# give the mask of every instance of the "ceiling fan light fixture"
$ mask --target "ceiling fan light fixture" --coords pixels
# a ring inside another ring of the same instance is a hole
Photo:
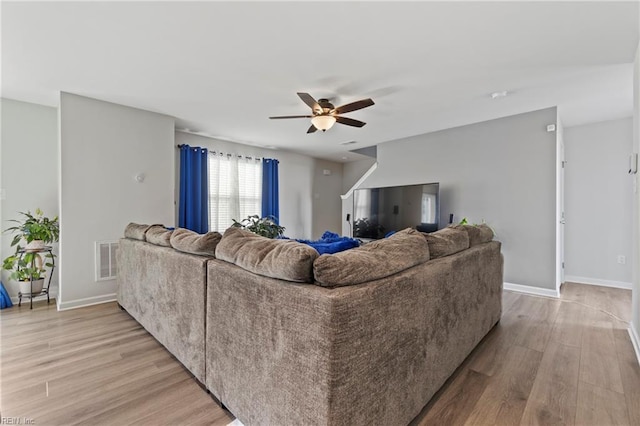
[[[335,116],[329,115],[318,115],[311,119],[312,124],[319,130],[325,131],[331,128],[335,124],[336,120]]]
[[[340,124],[359,128],[363,127],[366,123],[358,120],[342,116],[343,114],[369,107],[375,104],[370,98],[360,100],[336,107],[327,99],[322,98],[317,101],[308,93],[298,92],[297,94],[306,105],[311,108],[311,115],[272,116],[268,118],[273,119],[311,118],[311,124],[306,133],[311,134],[319,130],[325,131],[331,128],[336,122]]]

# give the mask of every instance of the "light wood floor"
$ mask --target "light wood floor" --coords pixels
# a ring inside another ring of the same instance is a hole
[[[411,425],[557,425],[640,425],[640,369],[627,332],[631,304],[629,291],[567,283],[563,285],[561,300],[504,292],[503,319],[465,362]],[[225,425],[234,420],[195,381],[173,357],[132,319],[112,303],[57,313],[54,303],[38,302],[30,312],[27,306],[0,311],[0,409],[2,417],[32,418],[35,425],[179,425],[183,424]]]
[[[640,425],[640,366],[634,352],[627,329],[630,319],[631,291],[568,283],[562,286],[561,299],[530,296],[504,291],[502,320],[468,358],[411,425],[592,425],[596,426],[619,425]]]

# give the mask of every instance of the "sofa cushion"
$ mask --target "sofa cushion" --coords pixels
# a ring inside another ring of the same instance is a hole
[[[469,235],[465,230],[448,227],[435,232],[423,234],[428,244],[431,258],[437,258],[447,256],[469,248]]]
[[[216,249],[216,257],[259,275],[295,282],[313,282],[313,263],[319,254],[311,247],[293,240],[277,239],[270,239],[239,228],[232,227],[226,230]]]
[[[170,244],[175,249],[187,253],[205,256],[214,256],[216,248],[222,237],[220,233],[216,232],[209,232],[202,235],[190,230],[182,228],[177,228],[171,233],[170,240]]]
[[[418,231],[411,229],[406,229],[392,235],[388,238],[371,242],[357,248],[334,254],[326,254],[319,257],[314,263],[314,273],[316,281],[321,285],[327,287],[335,287],[352,285],[384,278],[430,260],[429,247],[424,237]]]
[[[146,232],[150,227],[152,225],[143,224],[129,223],[126,227],[124,233],[125,238],[128,238],[142,241],[146,241]]]
[[[170,238],[173,231],[166,228],[162,225],[151,225],[146,232],[145,236],[147,242],[153,244],[161,246],[170,247]]]
[[[468,233],[469,239],[469,246],[472,247],[476,245],[488,242],[492,240],[494,236],[494,232],[489,226],[485,224],[475,225],[470,225],[467,224],[463,225],[454,225],[450,228],[458,229],[462,229]]]

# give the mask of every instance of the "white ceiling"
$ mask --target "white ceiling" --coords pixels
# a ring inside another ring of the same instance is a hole
[[[178,126],[223,139],[260,146],[270,146],[340,161],[356,158],[345,152],[395,139],[556,105],[566,127],[632,115],[632,64],[639,37],[639,2],[496,2],[402,3],[382,2],[231,2],[2,3],[2,97],[56,106],[61,90],[175,116]],[[368,123],[361,129],[336,124],[330,131],[307,135],[308,120],[269,120],[267,116],[308,114],[309,110],[296,95],[297,90],[307,92],[317,98],[328,97],[337,105],[371,96],[377,105],[345,115]],[[488,94],[506,89],[511,95],[494,101]],[[354,139],[358,143],[346,146],[340,144]]]

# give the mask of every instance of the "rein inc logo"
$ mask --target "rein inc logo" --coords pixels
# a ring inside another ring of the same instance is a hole
[[[0,416],[0,425],[34,425],[36,424],[34,420],[35,419],[24,417],[16,417],[18,416],[10,417]]]

